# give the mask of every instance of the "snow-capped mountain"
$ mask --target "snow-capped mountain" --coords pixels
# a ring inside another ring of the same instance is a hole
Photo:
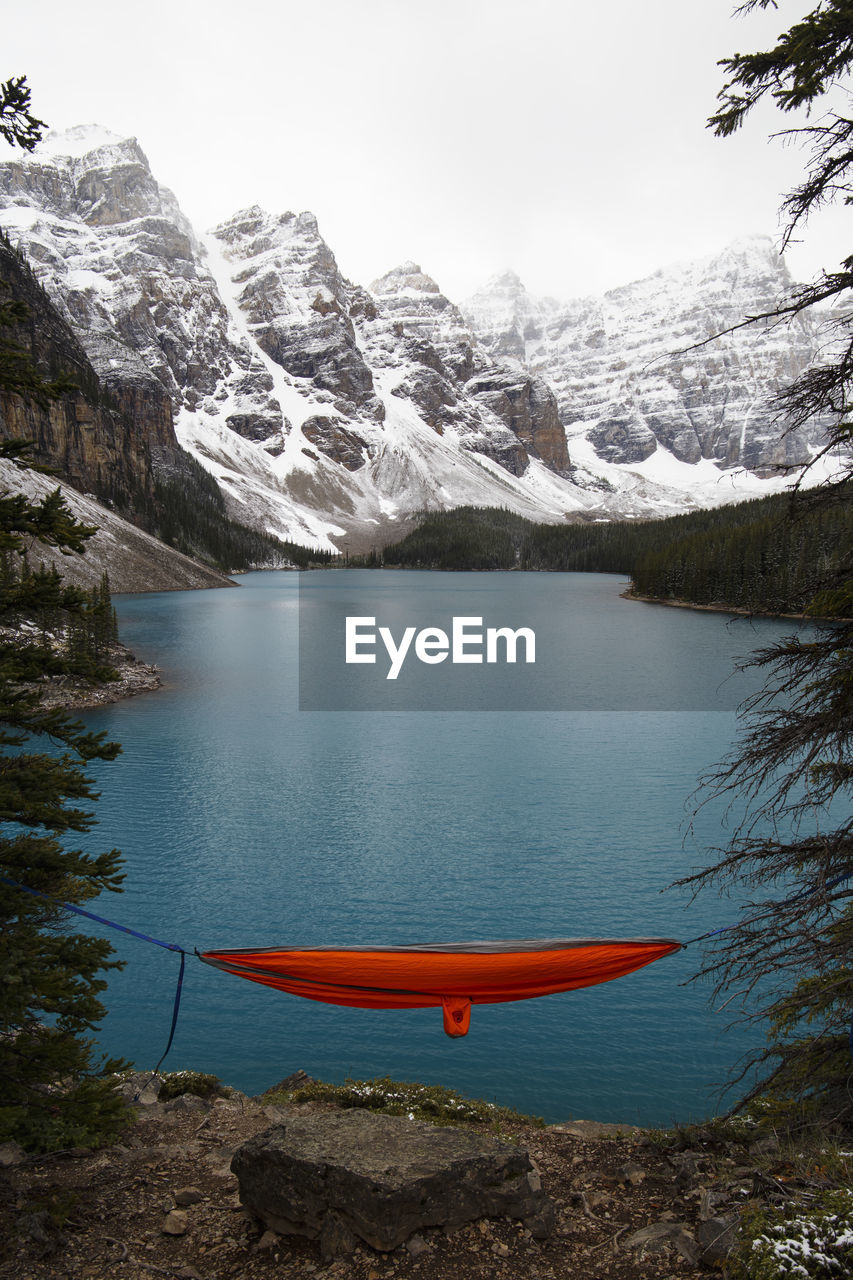
[[[581,436],[607,462],[637,465],[661,447],[687,465],[709,460],[722,468],[744,467],[756,472],[806,460],[820,427],[781,438],[771,398],[817,357],[822,336],[812,313],[805,313],[786,324],[763,321],[713,337],[740,324],[746,316],[766,313],[793,289],[785,264],[768,237],[750,237],[734,243],[718,255],[675,266],[596,298],[560,303],[532,298],[514,273],[499,275],[461,307],[473,331],[492,354],[507,356],[544,376],[555,390],[572,449]]]
[[[440,434],[452,425],[471,450],[492,458],[515,475],[523,476],[531,458],[537,458],[558,475],[568,475],[570,463],[554,394],[543,379],[488,357],[457,309],[417,264],[409,262],[391,271],[369,286],[376,304],[374,316],[365,315],[361,327],[374,365],[391,371],[387,384],[392,394],[416,403],[426,422]]]
[[[415,263],[402,264],[366,289],[345,280],[311,213],[273,215],[253,206],[202,236],[191,227],[171,193],[158,185],[136,140],[88,126],[49,136],[33,153],[0,163],[0,227],[24,250],[37,276],[81,343],[102,383],[127,413],[159,406],[152,462],[167,468],[175,440],[214,474],[234,518],[295,541],[329,547],[346,536],[353,547],[387,539],[394,526],[422,509],[467,504],[504,506],[538,520],[660,514],[765,491],[754,475],[731,479],[734,464],[766,465],[768,422],[757,402],[811,359],[814,347],[803,325],[795,340],[733,336],[719,350],[682,358],[677,377],[645,369],[649,361],[770,297],[781,276],[765,252],[730,250],[732,269],[698,267],[616,291],[601,301],[560,305],[530,299],[515,277],[505,276],[460,311]]]

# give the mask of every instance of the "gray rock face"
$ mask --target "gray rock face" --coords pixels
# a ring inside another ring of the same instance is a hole
[[[568,474],[570,464],[565,432],[560,421],[555,397],[544,378],[530,375],[517,367],[487,367],[470,381],[466,388],[491,409],[513,433],[528,453],[543,460],[549,468],[561,474]]]
[[[355,1110],[296,1116],[247,1142],[235,1152],[231,1166],[239,1181],[240,1199],[274,1231],[318,1237],[327,1255],[349,1249],[352,1235],[383,1251],[393,1249],[425,1226],[456,1226],[476,1218],[504,1216],[523,1219],[540,1238],[550,1232],[554,1211],[527,1153],[519,1147],[466,1131]]]
[[[341,413],[382,421],[385,412],[375,393],[372,373],[358,347],[350,309],[364,310],[364,302],[340,274],[333,254],[319,232],[313,213],[271,215],[255,206],[234,215],[214,230],[232,269],[232,278],[238,288],[237,303],[249,322],[250,332],[266,355],[295,377],[309,379],[315,388],[330,392]]]
[[[657,440],[654,433],[637,411],[624,406],[616,406],[610,414],[588,431],[587,435],[599,456],[607,461],[621,463],[637,463],[650,456],[657,449]]]
[[[152,446],[176,449],[168,401],[162,389],[148,399],[149,382],[134,387],[133,402],[113,396],[108,400],[103,394],[104,387],[75,334],[13,251],[0,243],[0,290],[26,307],[26,319],[5,330],[3,337],[27,351],[41,371],[69,370],[79,389],[47,405],[38,405],[6,392],[0,392],[0,437],[32,440],[38,461],[57,466],[64,477],[84,491],[99,491],[102,497],[134,491],[149,498],[152,492]]]
[[[820,424],[782,439],[772,397],[818,356],[821,340],[818,323],[808,312],[785,326],[762,321],[717,338],[713,336],[775,306],[794,286],[770,239],[755,236],[735,243],[719,255],[659,271],[653,276],[593,298],[561,304],[532,298],[512,272],[496,278],[461,308],[474,332],[493,355],[513,354],[555,388],[561,420],[571,435],[585,435],[601,458],[611,463],[636,464],[661,445],[686,464],[709,458],[722,468],[743,467],[760,472],[775,465],[802,462],[820,433]]]
[[[361,323],[366,347],[379,367],[410,369],[393,386],[392,394],[410,400],[439,435],[449,428],[457,430],[466,448],[494,459],[513,475],[524,475],[531,457],[539,458],[550,470],[568,475],[569,461],[565,432],[559,418],[556,399],[544,379],[532,376],[515,362],[497,360],[486,353],[458,309],[441,293],[438,285],[415,264],[408,261],[371,284],[376,304],[374,317]]]
[[[263,444],[265,451],[273,456],[277,456],[283,451],[285,439],[285,431],[290,425],[280,417],[256,413],[236,413],[228,415],[225,421],[227,427],[245,439]]]
[[[329,417],[314,416],[302,423],[302,435],[307,439],[321,452],[350,471],[356,471],[364,466],[368,449],[367,441],[352,431],[346,429],[340,421]]]
[[[194,412],[203,402],[214,417],[224,401],[237,413],[273,418],[282,431],[281,409],[270,397],[273,382],[259,358],[232,328],[198,240],[171,192],[158,185],[136,140],[82,128],[49,139],[35,154],[0,165],[0,219],[23,247],[55,305],[77,335],[103,384],[121,400],[138,394],[138,388],[155,380],[177,408]]]

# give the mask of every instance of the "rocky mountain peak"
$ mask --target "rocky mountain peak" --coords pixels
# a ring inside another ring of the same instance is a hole
[[[731,263],[741,268],[758,269],[763,266],[790,279],[784,257],[779,251],[776,239],[760,232],[740,237],[731,242],[720,252],[712,256],[710,260],[723,264]]]
[[[507,269],[492,277],[492,282],[495,286],[504,287],[509,290],[513,290],[526,291],[520,276],[512,269]]]
[[[321,235],[315,215],[307,211],[296,215],[291,212],[273,215],[256,205],[237,213],[211,232],[231,266],[234,284],[242,286],[238,303],[253,326],[258,326],[254,334],[265,352],[287,369],[293,363],[282,358],[283,349],[269,324],[292,315],[309,316],[313,311],[321,316],[334,314],[347,326],[350,286],[341,274],[332,251]],[[347,342],[354,337],[349,325]]]
[[[332,251],[321,236],[315,216],[309,212],[273,215],[253,205],[215,228],[212,234],[225,259],[235,302],[251,336],[268,358],[293,377],[311,380],[312,387],[328,395],[341,417],[381,419],[382,407],[375,395],[372,375],[359,350],[350,313],[354,290],[341,274]]]
[[[259,204],[254,204],[236,212],[229,218],[215,228],[213,234],[222,239],[230,239],[236,236],[247,236],[256,235],[267,222],[270,216]]]
[[[319,228],[318,221],[314,213],[306,210],[299,213],[296,217],[296,223],[299,228],[307,233],[312,233],[319,236]]]
[[[779,252],[776,242],[769,236],[755,235],[737,239],[712,260],[719,279],[728,287],[734,290],[748,289],[757,292],[763,289],[768,294],[768,306],[773,306],[792,289],[793,283],[785,259]]]
[[[284,245],[299,237],[324,243],[320,234],[316,216],[308,210],[297,214],[287,211],[274,215],[256,203],[236,212],[214,229],[213,233],[219,240],[228,241],[237,238],[264,237],[268,243],[265,247],[272,247],[277,244]]]
[[[516,271],[510,268],[491,276],[484,286],[472,296],[490,298],[502,297],[510,299],[517,299],[532,300],[523,281]]]
[[[479,290],[462,304],[462,312],[472,329],[495,356],[526,362],[529,358],[531,345],[541,339],[543,327],[556,309],[556,305],[551,299],[537,299],[530,294],[516,272],[511,269],[494,276]]]
[[[118,226],[136,218],[165,217],[181,222],[181,232],[188,237],[192,235],[189,223],[181,216],[173,194],[158,185],[153,176],[146,156],[135,137],[123,137],[97,125],[85,125],[62,131],[50,131],[31,154],[19,155],[0,166],[0,179],[10,203],[30,204],[34,195],[44,211],[92,226]]]
[[[49,130],[43,137],[33,154],[38,161],[43,161],[49,157],[59,158],[63,160],[80,158],[102,148],[128,145],[139,148],[136,138],[123,136],[115,133],[101,125],[92,124],[74,126],[64,130]]]
[[[361,322],[362,339],[378,367],[387,366],[395,371],[392,394],[415,404],[423,420],[440,435],[453,430],[465,450],[491,459],[514,476],[523,477],[534,458],[559,475],[568,475],[570,467],[564,429],[559,421],[555,397],[543,381],[493,358],[480,345],[463,316],[418,264],[407,261],[372,284],[377,310],[371,323]]]
[[[789,291],[792,282],[784,259],[779,253],[771,236],[755,235],[737,239],[719,252],[694,259],[672,263],[649,276],[607,291],[602,300],[612,300],[618,305],[624,299],[665,298],[682,312],[687,307],[718,305],[727,312],[738,306],[742,298],[757,299],[767,294],[768,307]],[[581,304],[579,299],[566,304],[576,310]]]
[[[502,276],[490,282],[463,306],[470,326],[493,355],[511,355],[544,377],[556,391],[562,422],[604,461],[621,465],[638,465],[662,448],[684,463],[712,462],[723,469],[741,465],[760,471],[803,461],[819,429],[781,440],[772,397],[816,357],[818,346],[810,318],[781,327],[763,322],[737,329],[744,317],[770,311],[793,286],[785,264],[770,236],[742,236],[720,252],[662,268],[649,277],[609,290],[599,298],[576,299],[563,304],[546,304],[520,293]]]
[[[385,274],[370,285],[370,292],[379,297],[403,293],[409,291],[416,294],[441,295],[441,291],[437,283],[425,273],[419,265],[411,261],[407,261]]]
[[[507,270],[491,277],[484,286],[462,304],[463,313],[477,313],[483,317],[488,311],[497,319],[499,314],[516,318],[535,309],[535,303],[518,274],[512,270]]]

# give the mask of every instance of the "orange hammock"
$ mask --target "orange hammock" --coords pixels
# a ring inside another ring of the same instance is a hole
[[[469,1029],[471,1005],[528,999],[602,983],[623,976],[681,948],[674,939],[563,939],[398,946],[235,949],[198,952],[203,961],[235,975],[296,995],[326,1003],[367,1008],[407,1008],[442,1007],[445,1033],[454,1037],[464,1036]]]

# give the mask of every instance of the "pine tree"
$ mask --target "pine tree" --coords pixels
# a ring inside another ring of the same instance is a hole
[[[802,144],[808,152],[803,182],[784,197],[781,208],[787,222],[782,242],[783,250],[806,225],[810,216],[829,204],[851,202],[851,171],[853,167],[853,123],[849,79],[853,58],[853,4],[848,0],[821,0],[814,9],[783,33],[772,50],[734,55],[720,63],[729,77],[719,94],[719,109],[707,122],[718,136],[728,137],[742,127],[751,110],[768,96],[782,113],[804,112],[808,123],[799,123],[781,132],[782,140]],[[780,406],[784,411],[787,432],[820,415],[829,423],[822,455],[845,451],[848,459],[853,430],[849,417],[853,387],[853,334],[847,317],[836,321],[840,348],[828,361],[810,367],[781,394]],[[745,318],[743,325],[762,319],[786,319],[835,298],[853,287],[853,254],[832,270],[823,270],[813,282],[796,290],[792,297],[762,315]],[[776,7],[776,0],[747,0],[736,13]],[[840,466],[835,485],[843,486],[852,473],[849,462]],[[828,107],[822,100],[830,93]]]
[[[89,760],[114,758],[121,748],[90,732],[61,710],[43,710],[39,704],[39,682],[55,674],[89,674],[93,659],[56,644],[56,624],[64,632],[70,622],[87,615],[90,605],[85,593],[66,588],[55,570],[7,576],[0,595],[0,972],[0,1140],[12,1137],[28,1147],[49,1148],[95,1141],[121,1123],[122,1109],[109,1082],[93,1074],[92,1045],[86,1037],[104,1012],[97,996],[106,984],[100,974],[113,965],[109,943],[73,932],[58,901],[81,905],[104,889],[117,889],[121,880],[119,852],[114,850],[95,856],[65,846],[66,838],[89,830],[93,816],[86,803],[97,798],[83,767]],[[0,550],[20,558],[27,538],[79,553],[93,530],[73,520],[58,490],[37,504],[9,494],[0,496]],[[0,457],[21,454],[18,445],[0,441]],[[14,887],[9,880],[49,896],[43,899]]]
[[[11,145],[18,146],[27,151],[32,151],[42,137],[43,130],[47,127],[44,122],[34,117],[29,110],[31,103],[31,93],[24,76],[11,78],[0,85],[0,135]]]
[[[765,674],[765,686],[745,708],[747,725],[732,754],[707,781],[711,793],[740,807],[733,838],[716,863],[680,882],[695,888],[733,888],[749,895],[740,923],[709,941],[701,971],[725,1003],[739,997],[739,1017],[769,1028],[768,1044],[741,1064],[738,1080],[749,1083],[741,1105],[760,1094],[778,1114],[849,1123],[852,1119],[850,1018],[853,1011],[853,819],[849,814],[853,773],[853,550],[847,521],[842,543],[810,582],[811,613],[829,619],[813,634],[788,638],[755,654],[751,663]],[[848,0],[823,0],[768,51],[731,57],[722,64],[729,75],[710,125],[723,137],[738,129],[754,105],[768,95],[784,113],[821,107],[823,113],[784,133],[808,144],[805,181],[784,199],[788,239],[823,203],[853,201],[853,120],[839,110],[839,101],[851,104],[850,71],[853,60],[853,4]],[[794,534],[803,508],[831,511],[848,506],[853,487],[850,456],[853,383],[853,327],[844,317],[838,323],[836,353],[800,376],[780,397],[786,430],[817,416],[829,423],[824,454],[839,454],[836,477],[815,491],[797,491],[788,517]],[[784,319],[853,286],[853,255],[768,313]],[[774,0],[750,0],[739,12],[769,7]],[[821,101],[832,90],[829,108]]]
[[[94,530],[74,520],[58,489],[36,503],[19,493],[0,492],[0,1141],[14,1139],[29,1149],[44,1150],[99,1142],[123,1124],[124,1107],[105,1073],[121,1064],[105,1063],[96,1070],[89,1035],[104,1012],[98,996],[106,985],[102,974],[115,965],[108,942],[74,932],[60,903],[82,904],[106,889],[118,890],[121,879],[119,851],[90,855],[65,843],[89,829],[94,819],[88,803],[98,798],[83,768],[88,761],[113,759],[121,749],[60,711],[41,708],[39,684],[49,675],[91,673],[91,657],[83,663],[61,639],[92,607],[85,594],[68,587],[55,570],[30,570],[24,555],[30,541],[81,554]],[[61,385],[44,380],[23,349],[0,341],[0,390],[45,404],[61,393]],[[29,150],[39,138],[41,123],[29,115],[29,93],[22,78],[0,86],[0,133]],[[27,445],[20,441],[1,441],[0,458],[12,465],[26,466]],[[0,330],[21,317],[16,303],[0,304]],[[109,604],[99,597],[95,607],[103,613]]]

